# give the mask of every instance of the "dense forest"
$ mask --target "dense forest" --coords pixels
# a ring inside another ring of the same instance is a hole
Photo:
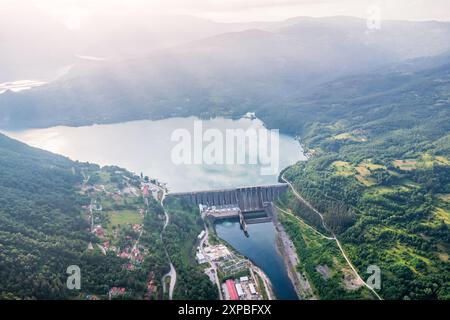
[[[159,234],[163,224],[158,218],[162,209],[156,201],[150,200],[148,211],[144,219],[144,231],[140,241],[151,252],[143,262],[141,268],[132,271],[124,269],[124,260],[112,252],[103,253],[99,250],[88,250],[90,244],[101,244],[101,240],[89,231],[89,223],[82,208],[91,202],[89,195],[80,193],[80,187],[86,174],[92,179],[86,188],[92,189],[101,177],[117,169],[112,167],[101,170],[98,166],[70,161],[69,159],[27,146],[0,134],[0,299],[84,299],[94,295],[99,298],[108,298],[108,290],[113,287],[126,287],[128,293],[120,298],[142,299],[147,290],[146,283],[150,271],[159,287],[159,280],[163,273],[167,272],[168,265],[161,246]],[[67,288],[67,268],[72,265],[79,266],[81,273],[81,290],[71,290]],[[112,209],[117,210],[132,208],[134,204],[130,203],[117,206],[114,204]],[[127,175],[133,175],[123,170]],[[116,180],[117,176],[110,179]]]
[[[204,223],[199,213],[198,209],[182,200],[174,198],[169,198],[165,206],[170,215],[171,220],[164,235],[166,246],[177,273],[177,281],[174,294],[174,299],[213,300],[218,298],[217,288],[210,280],[199,265],[195,259],[195,253],[198,242],[197,236],[204,228]]]

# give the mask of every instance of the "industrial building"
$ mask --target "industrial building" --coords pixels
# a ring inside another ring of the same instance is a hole
[[[196,258],[199,264],[202,264],[207,263],[207,259],[205,257],[201,252],[197,252],[196,254]]]
[[[253,284],[254,283],[249,283],[249,289],[252,295],[256,295],[257,293],[257,292]]]
[[[206,234],[204,230],[202,230],[200,234],[198,236],[198,240],[204,239],[203,238],[205,235]]]
[[[244,296],[244,292],[240,283],[235,283],[236,290],[239,297],[240,298],[242,298]]]
[[[236,289],[234,280],[230,279],[229,279],[227,280],[226,281],[226,287],[231,301],[232,300],[239,300],[239,297],[237,292]]]

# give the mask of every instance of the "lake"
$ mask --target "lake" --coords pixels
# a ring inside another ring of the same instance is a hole
[[[175,118],[153,121],[147,120],[113,124],[72,127],[61,126],[43,129],[34,129],[19,131],[2,131],[6,135],[35,147],[64,155],[74,160],[96,163],[100,165],[117,165],[132,171],[138,174],[142,173],[168,184],[169,191],[176,192],[201,190],[252,185],[260,185],[276,183],[278,174],[261,175],[261,164],[233,164],[229,165],[205,164],[175,164],[171,159],[171,151],[178,143],[171,140],[172,133],[178,129],[185,129],[193,133],[195,121],[199,120],[193,116],[187,118]],[[290,136],[279,134],[279,170],[305,159],[300,143]],[[202,121],[204,130],[216,129],[224,133],[228,130],[253,128],[259,130],[266,130],[260,120],[241,119],[235,120],[220,118]]]

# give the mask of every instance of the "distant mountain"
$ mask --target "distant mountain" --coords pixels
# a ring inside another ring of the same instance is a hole
[[[132,11],[95,13],[81,17],[80,28],[71,30],[68,25],[69,13],[66,21],[55,15],[51,15],[31,6],[25,8],[11,7],[3,4],[0,13],[0,41],[2,49],[0,53],[0,83],[10,81],[26,79],[52,80],[64,72],[67,66],[76,65],[84,61],[79,57],[91,57],[114,60],[120,60],[146,56],[154,50],[174,46],[227,32],[234,32],[256,27],[265,29],[276,28],[283,25],[289,25],[289,22],[271,23],[219,23],[196,17],[176,15],[156,15],[144,11],[140,12]]]
[[[238,116],[242,111],[261,110],[261,105],[276,106],[288,97],[307,95],[315,86],[346,76],[365,73],[417,58],[440,54],[450,49],[450,24],[433,22],[385,22],[381,31],[369,31],[362,19],[343,17],[328,18],[298,18],[279,26],[271,25],[269,31],[254,29],[218,35],[167,49],[156,50],[146,58],[129,60],[121,62],[91,61],[73,70],[64,77],[45,86],[26,92],[0,94],[0,127],[42,127],[60,124],[76,125],[175,116],[198,115],[202,116],[221,115]]]
[[[431,58],[419,58],[377,70],[370,73],[343,77],[318,86],[310,91],[307,95],[292,95],[281,101],[277,112],[285,117],[270,113],[270,105],[265,107],[269,124],[275,125],[285,122],[284,118],[294,118],[299,119],[290,132],[301,135],[307,127],[312,128],[316,123],[327,124],[335,123],[341,119],[345,120],[346,126],[356,129],[361,129],[380,133],[395,129],[418,128],[424,128],[422,135],[432,132],[441,135],[450,131],[449,121],[450,117],[450,52]]]

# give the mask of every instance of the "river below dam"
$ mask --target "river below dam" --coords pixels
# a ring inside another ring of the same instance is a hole
[[[262,163],[250,164],[178,164],[173,162],[173,150],[177,144],[171,137],[178,130],[191,133],[195,142],[195,126],[199,119],[194,117],[174,118],[154,121],[146,120],[114,124],[73,127],[60,126],[42,129],[34,129],[19,131],[2,131],[8,136],[33,146],[69,157],[73,160],[95,163],[102,165],[115,165],[125,168],[138,174],[142,173],[150,177],[166,183],[170,192],[181,192],[227,188],[243,186],[264,185],[277,183],[279,171],[299,161],[306,159],[300,144],[293,137],[280,134],[278,143],[279,157],[278,170],[270,174],[261,174]],[[216,225],[217,234],[266,273],[272,283],[275,294],[279,299],[297,299],[295,291],[288,277],[283,260],[276,248],[276,230],[272,222],[249,225],[249,237],[247,238],[240,229],[238,222],[226,221]],[[226,130],[246,130],[252,128],[263,132],[268,131],[260,120],[243,119],[235,120],[220,118],[201,121],[203,130],[213,129],[222,132],[225,137]],[[229,151],[224,150],[224,155]]]
[[[241,228],[238,220],[226,220],[215,224],[215,229],[218,236],[234,248],[241,254],[245,256],[261,269],[263,270],[270,280],[272,284],[273,290],[277,299],[288,300],[293,300],[298,299],[296,292],[290,279],[287,273],[283,258],[278,251],[276,245],[276,231],[272,222],[253,224],[248,224],[248,238],[244,233]]]

